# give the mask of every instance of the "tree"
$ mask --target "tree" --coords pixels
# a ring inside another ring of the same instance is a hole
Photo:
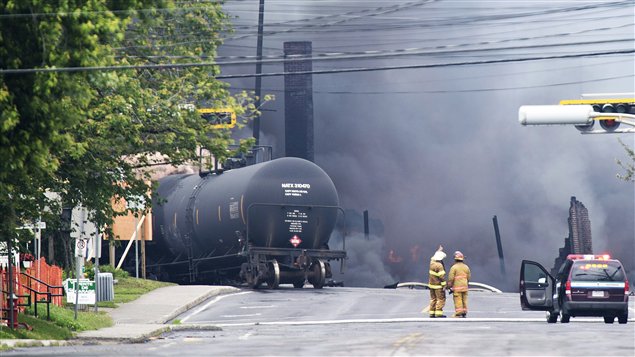
[[[628,156],[630,157],[631,161],[630,163],[624,162],[620,160],[617,160],[618,165],[622,167],[625,172],[623,175],[619,174],[616,176],[619,178],[626,181],[635,182],[635,151],[631,148],[626,145],[622,140],[619,140],[620,143],[624,148]]]
[[[161,162],[177,164],[196,158],[200,147],[205,147],[221,160],[229,154],[227,147],[232,141],[228,130],[214,129],[186,104],[231,107],[246,119],[255,113],[252,100],[245,94],[231,96],[226,85],[213,77],[221,71],[217,66],[154,70],[139,68],[143,65],[161,63],[185,63],[204,58],[211,62],[221,41],[220,33],[228,29],[229,23],[219,4],[193,1],[96,0],[91,2],[67,1],[50,6],[47,1],[11,1],[0,4],[0,61],[2,69],[101,67],[100,71],[42,72],[23,74],[6,74],[0,77],[0,177],[0,226],[2,237],[13,235],[16,219],[28,220],[38,216],[46,205],[58,213],[61,206],[83,205],[95,214],[92,219],[101,225],[110,224],[114,215],[123,214],[112,209],[112,199],[138,200],[143,196],[148,203],[148,171],[140,169]],[[62,200],[51,200],[43,194],[48,191],[60,193]],[[112,67],[131,65],[138,68],[120,70]],[[254,141],[240,141],[243,149]]]

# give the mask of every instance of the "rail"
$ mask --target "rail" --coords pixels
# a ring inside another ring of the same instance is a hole
[[[388,285],[384,288],[399,288],[406,287],[412,289],[416,287],[427,289],[429,288],[427,283],[415,282],[405,282],[403,283],[399,283]],[[496,288],[486,284],[475,282],[469,282],[468,285],[470,290],[484,290],[496,293],[502,293],[502,291]]]
[[[51,285],[39,279],[24,272],[19,273],[29,279],[27,285],[22,285],[30,292],[29,299],[29,306],[33,302],[34,307],[34,311],[36,318],[38,315],[38,304],[45,303],[47,306],[47,320],[50,320],[50,306],[53,297],[59,297],[64,296],[63,286],[57,286]],[[39,291],[33,287],[33,281],[46,287],[46,291]],[[47,298],[44,300],[40,300],[38,296],[43,295]],[[51,290],[54,290],[57,289],[61,292],[55,293]],[[30,299],[32,295],[35,299]]]

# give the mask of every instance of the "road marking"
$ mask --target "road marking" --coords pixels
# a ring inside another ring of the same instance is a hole
[[[262,306],[242,306],[239,308],[244,309],[261,309],[270,308],[274,308],[277,306],[273,305],[264,305]]]
[[[229,315],[221,315],[221,317],[226,318],[244,317],[256,316],[260,316],[262,314],[260,313],[256,313],[254,314],[247,314]]]
[[[186,322],[189,318],[203,311],[213,304],[219,301],[224,298],[231,296],[235,296],[240,295],[251,293],[251,291],[247,291],[245,292],[240,292],[231,294],[221,295],[216,297],[203,306],[196,310],[194,312],[187,316],[182,319],[181,320],[182,323]]]
[[[210,320],[207,324],[219,327],[238,327],[243,326],[266,325],[276,326],[285,325],[323,325],[346,324],[369,323],[394,323],[417,322],[440,323],[461,323],[484,322],[535,322],[546,323],[546,318],[472,318],[458,319],[448,318],[444,319],[416,318],[396,318],[394,319],[357,319],[335,320],[326,320],[320,321],[316,320],[302,321],[281,321],[259,322],[229,323],[223,323],[217,324]],[[575,323],[604,323],[603,319],[580,319],[576,318]],[[635,322],[635,318],[628,321]],[[206,323],[202,323],[199,325],[205,325]]]

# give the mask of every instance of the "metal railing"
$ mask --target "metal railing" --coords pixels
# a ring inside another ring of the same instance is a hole
[[[53,297],[59,297],[64,296],[63,286],[54,286],[47,283],[35,277],[23,272],[19,273],[28,278],[27,285],[22,285],[30,292],[30,296],[33,296],[33,299],[29,298],[29,307],[33,303],[34,307],[34,311],[36,318],[38,315],[38,304],[45,303],[47,306],[47,320],[50,320],[50,306]],[[46,286],[46,291],[40,291],[33,287],[33,283],[34,281],[41,285]],[[45,300],[40,300],[39,297],[41,295],[45,296]],[[60,290],[56,293],[51,290]]]

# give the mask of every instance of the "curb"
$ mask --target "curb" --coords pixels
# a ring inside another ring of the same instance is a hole
[[[84,345],[124,343],[132,344],[139,343],[144,343],[165,333],[170,332],[193,331],[222,331],[222,328],[214,325],[167,325],[165,326],[139,336],[126,338],[120,337],[108,337],[98,338],[92,337],[88,338],[77,337],[72,340],[66,341],[66,345]]]
[[[4,339],[0,342],[0,346],[5,346],[11,349],[16,348],[39,347],[62,346],[72,345],[72,340],[46,340],[24,339]]]
[[[156,323],[165,324],[169,322],[175,318],[180,315],[203,302],[208,299],[215,296],[226,294],[241,290],[233,287],[221,287],[208,292],[200,296],[194,300],[179,308],[175,310],[165,318],[161,320],[156,321]]]

